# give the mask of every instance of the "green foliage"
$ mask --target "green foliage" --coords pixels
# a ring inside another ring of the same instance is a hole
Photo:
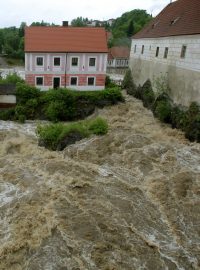
[[[112,26],[113,41],[112,42],[116,47],[119,43],[120,39],[126,42],[119,45],[127,45],[127,42],[125,38],[131,37],[133,33],[134,34],[136,33],[143,28],[145,24],[146,24],[152,19],[151,15],[150,15],[144,10],[143,10],[136,9],[129,12],[122,14],[122,16],[116,19]],[[129,44],[130,46],[130,42],[129,40]]]
[[[10,120],[14,120],[15,114],[15,109],[13,108],[9,109],[8,109],[0,111],[0,119],[5,121]]]
[[[40,146],[44,146],[48,149],[53,150],[62,150],[68,145],[75,142],[76,141],[86,137],[90,136],[91,134],[102,135],[107,133],[108,127],[107,123],[104,119],[100,118],[99,118],[92,120],[88,121],[88,120],[84,121],[76,122],[69,124],[52,124],[44,126],[39,125],[36,132],[39,139],[39,144]]]
[[[135,96],[136,90],[136,86],[133,80],[131,69],[130,68],[126,71],[122,84],[122,88],[125,89],[126,89],[127,93],[130,95],[131,95]]]
[[[64,121],[82,119],[94,112],[95,107],[102,107],[124,101],[122,94],[119,87],[107,88],[106,90],[98,91],[77,91],[65,89],[50,90],[45,92],[42,92],[38,89],[34,87],[27,85],[23,83],[17,83],[16,91],[17,101],[17,105],[15,109],[15,119],[18,119],[20,115],[25,115],[27,119],[44,119],[56,122],[59,121]]]
[[[159,95],[156,99],[154,103],[152,108],[153,110],[154,115],[159,118],[162,122],[169,123],[171,123],[172,115],[172,111],[173,107],[172,102],[168,95],[166,93],[162,93],[164,94]]]
[[[0,29],[0,50],[9,57],[14,58],[19,58],[23,59],[24,58],[23,39],[22,31],[19,31],[19,29],[15,27],[10,27],[8,28]]]
[[[175,128],[180,129],[184,131],[188,123],[186,110],[185,110],[178,106],[174,106],[172,110],[171,117],[171,122],[172,128]]]
[[[58,142],[59,137],[63,130],[63,125],[59,123],[57,124],[52,124],[44,126],[39,125],[37,128],[36,133],[39,138],[39,145],[45,146],[47,149],[56,150],[56,149]]]
[[[61,121],[66,119],[66,115],[67,116],[69,117],[67,118],[72,118],[72,115],[69,116],[66,106],[64,101],[54,100],[56,101],[52,101],[49,103],[48,104],[45,111],[45,114],[48,120],[55,122],[61,120]]]
[[[155,100],[155,95],[152,88],[151,81],[149,80],[147,80],[142,87],[141,91],[142,99],[144,107],[151,108],[152,108],[153,104]]]
[[[200,107],[196,102],[192,102],[188,109],[186,113],[186,123],[185,128],[184,126],[185,132],[186,138],[187,138],[191,141],[195,141],[200,142]]]
[[[127,31],[127,35],[128,37],[132,37],[134,33],[134,29],[135,31],[134,26],[134,22],[132,19],[129,23]]]
[[[24,115],[19,115],[18,118],[18,122],[21,123],[25,123],[26,119],[26,116]]]
[[[106,120],[103,119],[99,117],[93,120],[89,123],[89,130],[94,134],[99,135],[103,135],[107,133],[108,129],[108,125],[106,121]]]
[[[162,100],[158,102],[154,112],[155,116],[159,118],[159,120],[166,123],[170,123],[171,121],[171,114],[172,108],[169,102]]]
[[[24,81],[21,77],[16,74],[18,73],[11,73],[7,75],[6,78],[0,78],[0,84],[12,84],[23,83]]]
[[[40,96],[40,90],[36,88],[23,83],[17,83],[16,87],[16,91],[17,103],[20,104],[25,104],[28,100],[33,99],[38,99]]]
[[[77,18],[72,20],[71,22],[71,26],[76,27],[85,27],[87,25],[88,19],[86,18],[81,17],[77,17]]]

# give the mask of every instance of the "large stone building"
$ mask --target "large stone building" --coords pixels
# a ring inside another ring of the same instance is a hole
[[[25,79],[28,84],[35,86],[43,90],[47,90],[50,88],[57,88],[62,87],[80,90],[101,90],[105,88],[106,69],[108,48],[107,47],[107,38],[105,28],[73,27],[64,26],[62,27],[27,27],[25,30]]]
[[[171,96],[176,103],[188,106],[192,101],[196,101],[200,103],[200,0],[177,0],[167,5],[155,19],[133,37],[130,58],[130,66],[132,70],[134,79],[136,84],[141,85],[148,79],[154,81],[158,78],[166,78],[166,81],[171,89]]]

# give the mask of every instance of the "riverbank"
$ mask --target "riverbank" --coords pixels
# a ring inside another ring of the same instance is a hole
[[[141,102],[127,95],[126,102],[95,112],[108,121],[109,129],[108,133],[101,137],[94,136],[67,147],[63,152],[52,152],[37,146],[37,139],[33,136],[27,135],[16,130],[0,130],[0,211],[1,215],[0,226],[1,230],[0,247],[0,269],[21,270],[65,269],[98,270],[114,269],[118,270],[163,269],[183,269],[187,270],[199,268],[199,212],[200,146],[185,139],[182,132],[175,130],[155,119],[150,111],[144,108]]]

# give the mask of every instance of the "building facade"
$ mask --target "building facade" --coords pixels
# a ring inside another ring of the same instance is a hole
[[[165,78],[166,82],[169,86],[171,90],[170,94],[174,101],[176,103],[188,106],[193,101],[200,103],[200,24],[199,20],[200,14],[200,2],[197,0],[178,0],[168,5],[149,25],[133,37],[130,58],[130,68],[132,69],[134,81],[138,85],[142,85],[148,78],[153,82],[157,80]]]
[[[125,72],[126,70],[129,66],[129,60],[130,52],[130,48],[121,46],[115,46],[109,49],[107,65],[107,71],[112,73],[114,72],[118,73],[120,69],[121,73]]]
[[[106,31],[102,28],[51,27],[28,27],[25,32],[25,79],[28,84],[39,88],[42,90],[47,90],[50,88],[57,88],[62,87],[79,90],[101,90],[105,88],[106,67],[107,59]]]

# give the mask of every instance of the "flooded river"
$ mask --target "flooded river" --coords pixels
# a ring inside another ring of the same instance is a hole
[[[180,132],[160,123],[154,119],[151,112],[143,108],[141,102],[126,96],[126,103],[103,109],[99,111],[100,115],[108,120],[110,129],[107,135],[100,137],[93,137],[81,141],[74,145],[67,147],[63,152],[52,152],[37,146],[37,139],[34,133],[34,125],[28,124],[24,126],[19,124],[0,122],[0,270],[147,270],[200,269],[200,145],[195,143],[189,143]]]

